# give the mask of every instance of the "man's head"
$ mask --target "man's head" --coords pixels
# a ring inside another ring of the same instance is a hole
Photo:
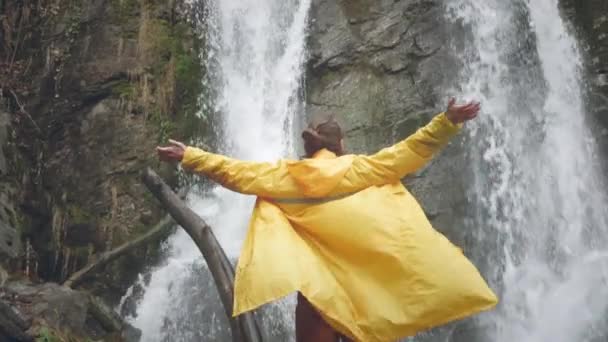
[[[302,137],[304,141],[304,147],[307,157],[311,157],[320,150],[326,149],[334,153],[339,156],[344,154],[343,137],[343,133],[340,126],[332,116],[330,118],[318,124],[312,124],[302,132]]]

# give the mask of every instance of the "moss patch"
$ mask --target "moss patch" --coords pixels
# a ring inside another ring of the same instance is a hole
[[[58,331],[45,326],[44,326],[39,329],[38,335],[35,340],[37,342],[80,342],[84,340],[72,336],[66,333],[62,333]],[[87,342],[91,340],[90,339],[86,339],[83,341]]]
[[[90,223],[95,221],[95,216],[89,212],[85,209],[75,204],[69,204],[66,208],[67,217],[70,224],[75,224]]]
[[[144,27],[148,30],[143,44],[146,54],[153,57],[150,61],[152,79],[156,81],[155,88],[157,102],[150,112],[150,122],[157,131],[159,142],[163,142],[179,133],[182,139],[186,139],[200,133],[198,127],[204,126],[203,119],[197,115],[200,109],[199,100],[203,89],[202,85],[203,69],[199,55],[200,49],[200,40],[193,36],[191,27],[184,23],[178,23],[174,25],[163,19],[150,20]]]
[[[121,81],[112,87],[112,94],[121,98],[126,99],[130,99],[134,96],[135,92],[135,88],[134,85],[129,82],[125,81]]]
[[[112,0],[110,4],[112,18],[114,23],[121,24],[125,24],[129,22],[129,20],[137,17],[139,5],[139,0]]]

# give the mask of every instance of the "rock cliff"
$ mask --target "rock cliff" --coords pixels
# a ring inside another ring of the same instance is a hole
[[[0,185],[0,282],[13,281],[26,277],[38,282],[61,282],[97,255],[150,229],[161,217],[161,210],[139,181],[139,172],[146,166],[152,165],[176,186],[179,181],[174,167],[160,166],[155,158],[154,146],[170,137],[185,139],[205,136],[206,119],[199,115],[199,103],[205,70],[200,65],[201,35],[188,20],[191,13],[181,1],[131,0],[94,0],[0,1]],[[85,288],[115,304],[145,264],[153,262],[159,253],[159,245],[155,244],[130,253],[84,284]]]

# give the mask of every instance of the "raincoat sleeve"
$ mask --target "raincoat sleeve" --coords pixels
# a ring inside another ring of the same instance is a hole
[[[444,112],[435,116],[432,121],[404,140],[390,147],[386,148],[371,156],[357,156],[353,161],[351,169],[346,175],[353,184],[376,185],[389,184],[399,180],[408,174],[415,172],[429,162],[433,157],[461,128],[462,124],[453,124],[446,116]]]
[[[208,152],[194,147],[187,147],[181,164],[184,169],[206,176],[225,187],[236,192],[264,197],[287,197],[295,195],[295,190],[283,160],[275,163],[242,161],[225,156]]]

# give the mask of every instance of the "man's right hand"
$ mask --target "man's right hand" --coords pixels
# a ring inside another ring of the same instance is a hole
[[[156,149],[159,157],[162,161],[169,162],[181,162],[185,153],[186,145],[178,141],[173,140],[169,139],[169,146],[164,147],[158,146]]]
[[[450,98],[447,110],[445,114],[448,119],[454,124],[458,124],[474,119],[478,114],[480,110],[480,103],[472,101],[468,103],[461,105],[456,105],[456,98]]]

